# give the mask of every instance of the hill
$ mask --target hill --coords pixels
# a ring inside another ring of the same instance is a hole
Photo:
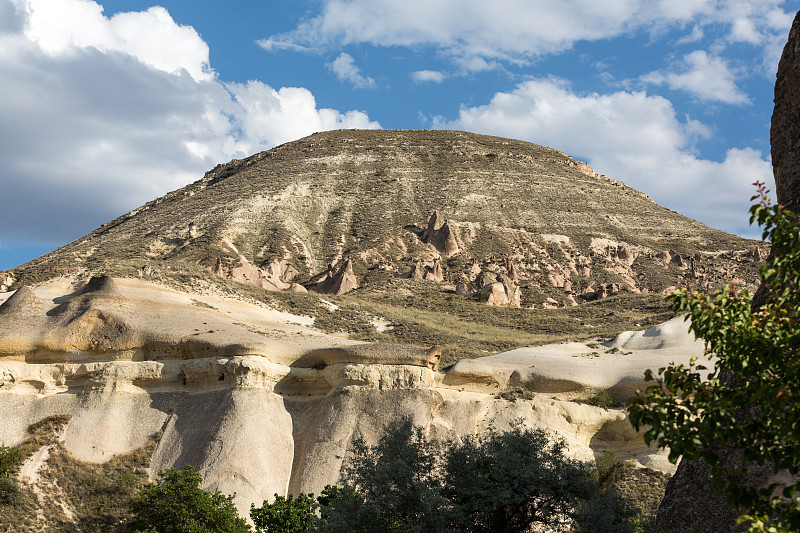
[[[387,422],[410,419],[432,441],[454,439],[517,423],[544,428],[567,444],[570,456],[584,461],[613,457],[628,462],[611,477],[650,516],[672,470],[664,451],[648,447],[627,421],[621,404],[644,384],[643,371],[703,355],[703,347],[667,309],[662,295],[675,285],[696,285],[710,290],[724,282],[753,280],[765,245],[715,230],[661,207],[642,194],[553,149],[517,141],[460,132],[414,131],[338,131],[318,134],[212,169],[200,180],[137,209],[55,251],[0,275],[0,444],[18,446],[24,461],[12,474],[22,488],[17,505],[0,504],[0,532],[111,530],[124,515],[126,498],[161,469],[195,465],[205,486],[234,494],[241,513],[278,493],[317,492],[336,480],[354,437],[373,445]]]
[[[349,130],[320,133],[211,169],[202,179],[125,214],[77,241],[11,271],[6,290],[76,272],[150,278],[196,289],[220,288],[318,319],[317,326],[328,332],[345,331],[355,338],[442,345],[446,362],[524,345],[611,334],[669,319],[661,296],[675,286],[699,286],[711,290],[726,281],[744,285],[755,278],[761,244],[715,230],[655,204],[650,198],[551,148],[520,141],[454,131]],[[337,302],[338,313],[317,298],[300,295],[307,290],[346,296]],[[479,338],[469,333],[477,323],[483,331]]]

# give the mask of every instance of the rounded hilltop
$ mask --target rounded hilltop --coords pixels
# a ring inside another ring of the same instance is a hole
[[[625,311],[631,319],[666,318],[660,295],[674,286],[691,285],[712,289],[724,281],[742,283],[754,279],[762,244],[716,230],[662,207],[643,194],[615,180],[596,174],[588,165],[557,150],[521,141],[458,131],[344,130],[318,133],[245,158],[216,166],[199,180],[117,218],[80,239],[11,271],[12,287],[41,282],[63,273],[86,272],[160,279],[191,286],[200,283],[224,284],[232,292],[246,292],[258,299],[298,306],[302,296],[274,296],[287,291],[296,295],[310,290],[335,295],[348,293],[374,303],[376,298],[408,296],[402,307],[430,307],[458,313],[472,302],[502,308],[571,308],[602,300],[619,302],[602,313]],[[652,310],[637,314],[627,311],[650,306]],[[348,331],[362,326],[338,326]]]

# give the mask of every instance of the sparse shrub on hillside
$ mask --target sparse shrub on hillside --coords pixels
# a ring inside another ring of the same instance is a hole
[[[603,483],[622,463],[614,450],[607,450],[595,459],[594,479],[600,483]]]
[[[9,447],[0,445],[0,477],[6,477],[10,476],[12,472],[21,461],[22,457],[21,453],[18,447],[14,446],[9,446]]]
[[[21,498],[21,490],[14,480],[8,477],[0,477],[0,506],[11,505],[18,504]]]
[[[611,394],[608,390],[601,390],[585,400],[584,399],[584,403],[606,409],[616,406],[617,404]]]

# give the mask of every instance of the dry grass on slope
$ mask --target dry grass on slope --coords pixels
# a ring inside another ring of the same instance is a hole
[[[46,460],[34,473],[35,480],[19,482],[20,496],[15,504],[0,505],[0,533],[51,533],[59,532],[106,533],[112,531],[125,531],[124,522],[128,517],[127,505],[129,500],[148,479],[148,468],[160,435],[154,435],[146,445],[130,453],[117,455],[107,463],[87,463],[74,458],[59,440],[62,429],[70,420],[70,415],[54,415],[28,427],[29,436],[19,447],[23,462],[36,455]],[[42,452],[43,447],[49,447],[49,456]]]

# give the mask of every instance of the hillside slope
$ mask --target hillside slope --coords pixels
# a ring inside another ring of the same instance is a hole
[[[661,207],[640,192],[598,174],[559,151],[525,142],[455,131],[348,130],[319,133],[240,160],[215,167],[201,179],[110,222],[77,241],[0,276],[0,291],[76,272],[143,277],[192,288],[210,284],[286,309],[314,316],[325,331],[346,331],[358,338],[443,345],[447,361],[528,344],[614,333],[669,318],[661,296],[676,286],[697,286],[711,290],[725,281],[745,285],[754,278],[763,250],[759,244],[716,230]],[[330,306],[296,293],[308,290],[344,296],[337,317],[330,316]],[[469,338],[468,323],[481,324],[485,339]],[[560,308],[559,314],[531,312]],[[410,318],[408,309],[424,310]],[[442,315],[458,318],[455,325]]]
[[[354,437],[375,443],[386,423],[411,419],[435,442],[508,427],[517,421],[545,429],[566,442],[573,457],[589,461],[610,451],[628,462],[624,484],[647,488],[647,502],[657,502],[673,466],[630,427],[621,404],[644,384],[644,370],[703,355],[703,348],[663,303],[672,286],[692,285],[711,290],[723,283],[753,281],[766,246],[713,229],[661,207],[642,194],[553,149],[519,141],[452,131],[338,131],[317,134],[213,169],[196,182],[153,201],[40,258],[0,274],[0,444],[24,446],[31,454],[15,477],[24,487],[24,501],[12,516],[0,510],[0,531],[78,531],[96,512],[76,487],[95,487],[98,479],[128,479],[130,491],[163,468],[196,465],[207,486],[235,494],[241,512],[277,493],[318,491],[336,480]],[[99,488],[91,501],[111,505]],[[35,428],[54,426],[44,441]]]

